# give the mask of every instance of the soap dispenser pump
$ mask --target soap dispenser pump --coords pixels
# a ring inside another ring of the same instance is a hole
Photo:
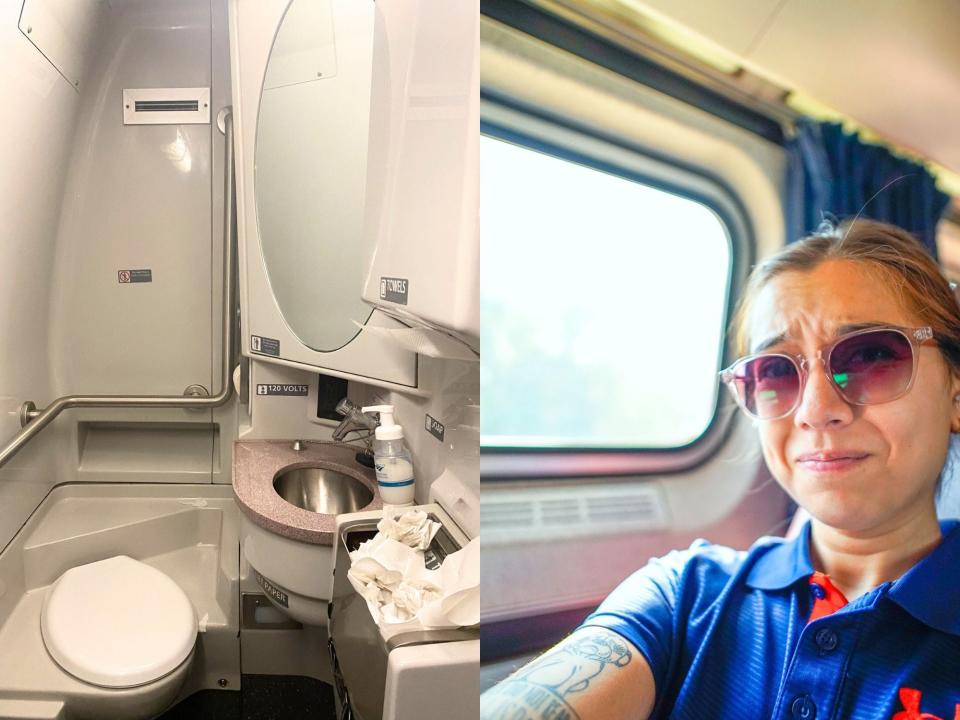
[[[385,505],[413,505],[415,495],[413,466],[411,456],[403,441],[403,428],[394,421],[394,408],[391,404],[363,407],[362,412],[378,412],[380,416],[380,423],[375,430],[375,439],[373,444],[374,456],[374,464],[380,496]]]

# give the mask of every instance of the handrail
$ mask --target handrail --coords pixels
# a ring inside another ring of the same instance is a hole
[[[232,368],[235,324],[234,311],[235,305],[234,266],[236,251],[236,238],[234,216],[235,185],[232,112],[226,107],[222,113],[225,148],[224,236],[223,271],[222,356],[220,393],[210,397],[192,396],[125,396],[103,395],[71,395],[58,398],[42,411],[33,410],[33,402],[26,402],[21,412],[21,421],[28,424],[0,450],[0,467],[4,466],[11,458],[66,409],[80,407],[119,408],[185,408],[202,409],[219,407],[228,401],[232,393]]]

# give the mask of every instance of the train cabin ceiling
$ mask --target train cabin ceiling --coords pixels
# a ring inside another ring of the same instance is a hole
[[[788,89],[797,91],[854,120],[892,142],[933,161],[955,173],[960,173],[960,134],[957,130],[957,119],[960,115],[960,42],[956,41],[960,20],[960,2],[953,0],[753,0],[612,0],[627,9],[663,23],[693,32],[739,59],[744,67]]]

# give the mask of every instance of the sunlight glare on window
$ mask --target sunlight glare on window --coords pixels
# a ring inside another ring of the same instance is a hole
[[[481,350],[482,444],[487,447],[578,448],[668,448],[689,444],[703,433],[714,415],[730,263],[730,237],[717,215],[705,205],[638,182],[485,136],[481,138]]]

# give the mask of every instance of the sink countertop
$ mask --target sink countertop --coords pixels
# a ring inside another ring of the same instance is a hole
[[[242,512],[253,522],[270,531],[288,538],[313,544],[334,545],[336,515],[310,512],[286,502],[274,489],[273,482],[279,471],[300,467],[325,467],[356,478],[373,492],[373,501],[358,511],[380,510],[383,506],[377,487],[374,471],[357,463],[354,457],[360,447],[327,442],[304,441],[304,449],[300,451],[292,450],[293,441],[264,440],[260,441],[238,441],[234,443],[232,483],[235,497]]]

